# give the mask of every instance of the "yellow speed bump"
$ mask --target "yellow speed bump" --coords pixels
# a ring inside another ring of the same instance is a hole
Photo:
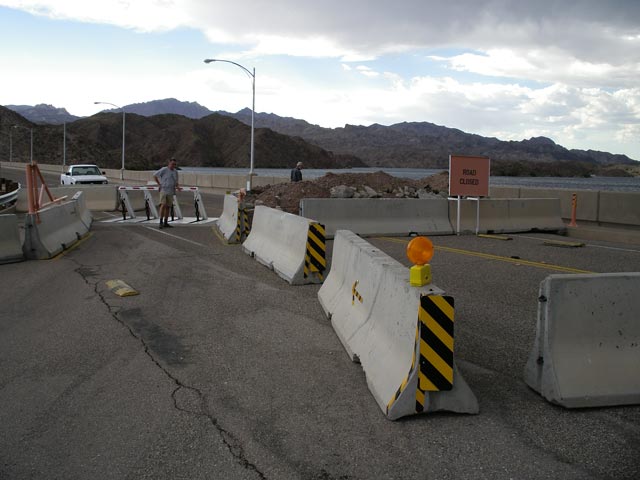
[[[567,248],[575,248],[584,247],[586,243],[576,242],[568,242],[553,240],[545,240],[542,244],[549,246],[553,246]]]
[[[121,280],[110,280],[106,282],[107,287],[115,294],[122,297],[129,296],[139,295],[139,292],[137,291]]]
[[[512,240],[513,238],[509,236],[504,235],[488,234],[478,234],[477,237],[491,239],[507,241]]]

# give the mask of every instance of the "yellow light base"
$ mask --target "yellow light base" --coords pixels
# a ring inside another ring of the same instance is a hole
[[[431,269],[430,264],[423,265],[415,265],[410,268],[410,285],[418,287],[424,286],[430,284],[432,280]]]

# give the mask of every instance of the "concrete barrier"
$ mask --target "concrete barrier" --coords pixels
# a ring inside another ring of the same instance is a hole
[[[577,222],[584,221],[604,223],[608,226],[629,226],[635,228],[640,227],[640,217],[637,209],[640,204],[640,192],[611,192],[577,189],[514,187],[490,186],[491,199],[538,198],[560,198],[561,218],[567,219],[571,218],[571,194],[576,193],[578,197]],[[234,174],[224,175],[199,173],[194,176],[184,171],[181,175],[181,184],[188,185],[183,179],[211,193],[222,194],[245,187],[247,176]],[[143,184],[152,179],[154,171],[136,171],[124,170],[125,180]],[[290,180],[286,177],[256,176],[252,179],[255,188],[269,184],[285,183]],[[43,172],[61,173],[64,168],[60,165],[50,165],[39,163],[39,167]],[[120,180],[120,169],[104,169],[108,178]],[[24,169],[26,163],[16,162],[2,162],[3,167]],[[25,212],[26,196],[19,199],[18,212]],[[107,210],[107,208],[93,208],[91,199],[87,198],[87,204],[90,210]]]
[[[544,198],[542,199],[480,199],[479,204],[479,233],[507,233],[524,232],[533,230],[544,231],[562,231],[566,228],[560,214],[560,201],[555,198]],[[463,200],[461,204],[461,216],[460,231],[474,233],[476,229],[477,201]],[[450,200],[450,218],[455,230],[457,222],[457,200]]]
[[[264,206],[257,206],[254,211],[251,232],[242,245],[243,251],[251,255],[259,262],[272,269],[282,278],[293,285],[313,283],[321,283],[324,279],[324,272],[326,265],[324,227],[316,221]]]
[[[609,224],[622,224],[627,225],[640,226],[640,197],[637,193],[625,192],[610,192],[602,191],[600,194],[600,200],[598,221]]]
[[[57,198],[64,196],[71,198],[77,192],[82,192],[87,209],[94,211],[115,211],[118,207],[118,202],[117,187],[113,185],[79,185],[73,186],[56,187],[51,189],[53,196]]]
[[[497,186],[490,186],[490,198],[520,198],[520,187]]]
[[[50,187],[49,189],[55,198],[60,198],[66,196],[68,200],[77,192],[83,192],[86,206],[89,210],[98,211],[116,211],[119,207],[117,187],[113,185],[78,185],[76,186],[70,186]],[[21,213],[28,212],[28,202],[26,189],[22,189],[18,196],[16,207],[17,211]]]
[[[568,408],[591,407],[630,404],[640,404],[640,322],[638,316],[640,309],[640,273],[611,273],[592,275],[550,275],[540,285],[536,338],[524,372],[524,381],[549,401]]]
[[[577,198],[577,218],[588,221],[598,221],[599,211],[599,191],[591,190],[550,189],[532,188],[521,188],[521,198],[558,198],[560,201],[560,213],[562,218],[571,218],[572,204],[572,197],[575,192]]]
[[[48,259],[53,257],[71,246],[84,236],[89,230],[81,218],[78,202],[73,200],[57,205],[53,205],[41,210],[37,214],[26,214],[25,219],[25,238],[23,249],[25,257],[29,259]]]
[[[333,238],[337,230],[344,229],[352,231],[361,236],[407,236],[411,234],[447,235],[454,233],[449,217],[447,199],[353,199],[323,198],[321,199],[303,199],[300,203],[300,211],[303,216],[315,219],[325,225],[327,238]]]
[[[73,195],[72,200],[76,202],[77,207],[77,211],[81,221],[88,231],[90,229],[93,219],[92,215],[89,209],[87,208],[85,200],[85,192],[79,191]]]
[[[13,214],[14,215],[0,215],[0,264],[11,263],[24,260],[24,256],[20,236],[17,216]]]
[[[421,312],[421,299],[432,299],[436,303],[444,303],[443,311],[434,317],[441,317],[453,327],[453,306],[444,299],[442,290],[435,286],[411,287],[409,281],[409,270],[398,262],[350,231],[340,230],[335,235],[331,270],[318,294],[320,304],[329,318],[336,333],[352,360],[361,362],[369,388],[382,411],[392,420],[411,414],[443,410],[464,413],[477,413],[479,409],[477,399],[456,367],[453,358],[453,331],[445,343],[450,343],[450,358],[445,367],[452,380],[451,390],[434,391],[425,378],[425,369],[438,362],[423,361],[433,346],[425,343],[429,321]]]
[[[236,196],[228,194],[224,196],[223,210],[221,215],[216,222],[216,227],[224,239],[228,243],[240,243],[243,235],[243,222],[240,203]]]

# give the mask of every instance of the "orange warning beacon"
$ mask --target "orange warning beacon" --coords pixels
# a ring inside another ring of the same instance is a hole
[[[410,286],[423,286],[431,283],[431,268],[429,262],[433,256],[434,250],[432,242],[426,237],[419,236],[411,240],[407,246],[407,258],[415,265],[410,268]]]

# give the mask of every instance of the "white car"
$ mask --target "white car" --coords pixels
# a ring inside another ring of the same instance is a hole
[[[71,165],[66,172],[61,174],[60,181],[62,185],[89,184],[108,184],[108,180],[104,175],[105,172],[101,171],[96,165],[86,164],[82,165]]]

